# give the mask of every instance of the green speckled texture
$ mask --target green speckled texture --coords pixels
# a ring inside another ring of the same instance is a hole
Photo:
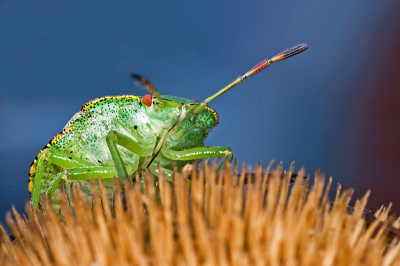
[[[173,96],[162,95],[163,99],[180,104],[175,108],[164,108],[161,120],[154,119],[154,114],[149,114],[151,110],[141,103],[141,98],[133,95],[124,95],[120,96],[107,96],[93,100],[84,105],[81,110],[70,119],[61,133],[50,141],[50,149],[56,149],[72,157],[84,160],[94,166],[115,166],[106,142],[106,136],[111,129],[127,136],[146,147],[146,152],[142,157],[121,146],[118,146],[122,158],[126,165],[128,172],[132,173],[138,169],[139,162],[148,158],[152,153],[164,129],[170,127],[178,120],[180,109],[184,103],[191,106],[199,104],[195,101]],[[174,150],[184,150],[190,148],[202,146],[211,129],[218,123],[218,114],[212,109],[207,107],[188,119],[184,120],[177,131],[170,135],[163,147]],[[46,191],[56,174],[65,169],[47,160],[44,163],[41,190]],[[80,180],[78,182],[83,192],[91,199],[90,181]],[[161,155],[154,160],[161,163],[164,168],[172,169],[172,161]],[[108,195],[111,201],[113,190],[113,179],[104,179]],[[62,180],[59,188],[63,185],[69,185],[69,180]]]
[[[197,105],[200,104],[196,101],[180,97],[174,96],[165,95],[161,95],[162,98],[166,100],[174,102],[184,104]]]

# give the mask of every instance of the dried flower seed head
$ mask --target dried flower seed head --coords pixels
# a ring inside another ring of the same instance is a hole
[[[42,197],[42,210],[35,211],[29,202],[26,206],[27,217],[23,217],[13,209],[14,219],[7,213],[7,223],[15,238],[14,242],[8,238],[2,227],[0,233],[0,260],[2,265],[259,265],[400,265],[400,247],[398,231],[399,222],[388,217],[388,208],[377,212],[376,217],[364,211],[369,192],[352,209],[348,207],[352,191],[338,192],[334,202],[330,204],[327,195],[332,179],[324,189],[324,179],[318,171],[315,175],[315,182],[309,190],[307,179],[297,178],[290,188],[293,167],[285,174],[280,166],[269,175],[269,168],[264,173],[259,164],[252,175],[246,177],[244,171],[238,178],[236,166],[232,174],[228,166],[217,179],[216,166],[205,163],[199,170],[187,168],[183,176],[175,171],[172,185],[162,175],[156,185],[151,176],[145,177],[142,189],[139,182],[133,183],[125,182],[123,188],[116,181],[114,202],[108,201],[102,180],[92,180],[93,198],[89,203],[77,186],[73,186],[69,195],[65,191],[56,196],[62,213],[56,214],[48,198]],[[297,175],[304,176],[305,172],[302,168]],[[188,182],[192,183],[189,191]]]

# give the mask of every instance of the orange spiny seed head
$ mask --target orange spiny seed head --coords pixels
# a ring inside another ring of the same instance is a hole
[[[152,95],[146,94],[148,95],[143,96],[142,103],[143,101],[143,104],[149,107],[151,107],[153,99]]]

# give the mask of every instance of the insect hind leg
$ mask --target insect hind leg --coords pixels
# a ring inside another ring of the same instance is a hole
[[[67,174],[65,170],[64,172],[61,172],[56,175],[51,182],[49,187],[48,188],[46,192],[46,196],[48,197],[52,197],[55,191],[58,187],[60,182],[63,177],[65,178]]]
[[[109,166],[89,166],[87,167],[79,167],[67,168],[62,172],[58,173],[53,179],[51,183],[46,192],[46,196],[52,197],[55,191],[58,187],[61,180],[69,180],[73,181],[94,179],[107,179],[114,178],[117,173],[115,167]]]
[[[37,209],[39,201],[41,185],[42,176],[43,172],[43,168],[44,160],[48,158],[49,151],[46,149],[44,152],[39,155],[37,159],[36,172],[33,183],[32,195],[31,200],[32,204],[35,209]]]
[[[33,182],[32,198],[31,200],[34,207],[36,209],[39,202],[44,169],[44,161],[46,160],[50,161],[50,163],[63,168],[61,172],[57,173],[55,177],[51,179],[50,185],[46,190],[46,196],[52,196],[62,180],[88,180],[91,178],[102,178],[106,179],[116,177],[117,172],[114,166],[99,166],[81,159],[72,156],[54,148],[55,147],[50,147],[37,157],[37,163],[35,175]],[[136,169],[128,169],[131,171],[137,170]]]

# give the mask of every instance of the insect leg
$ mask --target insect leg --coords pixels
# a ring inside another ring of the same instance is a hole
[[[46,196],[52,197],[55,191],[58,187],[59,183],[61,179],[78,180],[87,180],[91,178],[97,179],[100,178],[104,179],[111,178],[115,177],[117,173],[115,167],[97,166],[92,166],[90,167],[82,167],[68,168],[61,172],[56,175],[53,179],[51,183],[46,192]]]
[[[76,167],[89,167],[94,166],[93,163],[88,162],[65,153],[54,148],[50,147],[43,152],[39,157],[37,163],[36,173],[34,181],[34,185],[32,193],[32,204],[36,209],[38,204],[40,194],[41,182],[43,171],[43,161],[48,160],[56,165],[67,168]],[[46,192],[46,196],[52,196],[55,190],[57,189],[61,179],[66,176],[65,172],[60,172],[54,177],[52,181]]]
[[[34,182],[33,186],[32,195],[31,201],[34,208],[37,209],[40,195],[41,183],[42,174],[43,170],[43,164],[48,155],[48,150],[45,150],[44,152],[39,155],[37,159],[36,174],[33,182]]]
[[[48,188],[46,192],[46,196],[50,198],[52,197],[56,189],[57,189],[60,182],[60,181],[65,174],[65,172],[60,172],[55,176],[51,182],[49,187]]]
[[[161,172],[165,175],[167,180],[171,182],[172,182],[173,176],[173,171],[165,168],[161,168]],[[150,172],[152,173],[158,177],[160,173],[159,169],[158,168],[157,163],[152,163],[150,167],[149,168]]]
[[[190,160],[208,158],[225,158],[225,159],[218,169],[218,173],[225,166],[227,159],[231,162],[233,158],[233,154],[231,150],[228,146],[213,146],[209,147],[198,147],[184,150],[180,151],[168,150],[162,150],[163,155],[168,158],[172,160],[179,160],[183,161]]]
[[[96,165],[92,163],[85,160],[81,159],[75,157],[51,147],[49,153],[49,160],[53,163],[59,166],[66,167],[64,168],[76,167],[92,166]]]
[[[125,165],[120,154],[116,145],[122,146],[136,154],[143,156],[145,153],[145,148],[139,145],[132,139],[127,136],[120,133],[116,131],[110,131],[106,137],[106,141],[108,146],[117,171],[118,177],[121,183],[122,183],[124,179],[128,178],[128,174],[126,170]]]
[[[72,180],[87,180],[91,178],[96,179],[102,179],[113,178],[117,175],[117,171],[115,167],[111,166],[94,166],[90,167],[81,167],[69,168],[65,170],[65,174],[67,179]]]

